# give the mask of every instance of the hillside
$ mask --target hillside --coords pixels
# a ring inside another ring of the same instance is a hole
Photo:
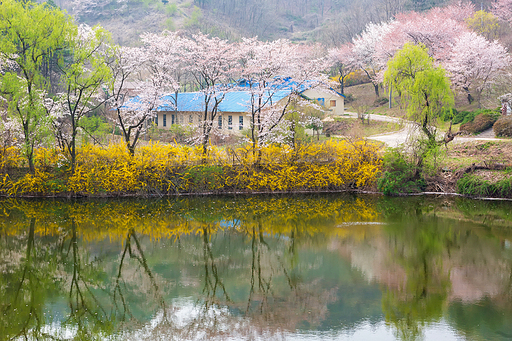
[[[331,45],[339,44],[349,40],[360,32],[368,22],[378,22],[390,19],[398,12],[409,10],[424,10],[444,4],[447,0],[362,0],[354,2],[347,0],[170,0],[108,0],[104,1],[94,0],[52,0],[56,5],[75,15],[77,22],[92,25],[100,24],[112,33],[116,42],[123,45],[135,44],[139,35],[144,32],[159,32],[165,29],[172,30],[200,31],[223,38],[234,39],[244,36],[248,37],[257,36],[264,41],[285,38],[295,41],[318,41]]]

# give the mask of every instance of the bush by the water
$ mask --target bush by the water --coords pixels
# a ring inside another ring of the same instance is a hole
[[[483,179],[473,174],[467,174],[461,178],[457,182],[457,189],[458,193],[465,195],[471,196],[486,197],[495,197],[508,198],[512,197],[512,176],[509,176],[495,182],[491,182],[488,180]]]
[[[512,137],[512,116],[503,116],[494,123],[493,129],[496,136],[503,137]]]
[[[17,148],[9,148],[0,154],[0,195],[14,196],[21,195],[133,195],[193,193],[211,192],[215,193],[269,191],[302,191],[339,190],[372,185],[380,172],[381,162],[378,145],[360,139],[359,141],[329,141],[322,144],[304,144],[294,149],[286,145],[271,145],[253,149],[250,145],[238,148],[218,148],[211,145],[206,156],[202,153],[202,147],[154,143],[139,148],[132,158],[124,144],[111,145],[107,148],[94,145],[86,145],[78,149],[76,171],[71,175],[67,155],[56,149],[37,149],[35,174],[24,174],[24,159]]]
[[[396,148],[391,148],[384,156],[384,172],[377,182],[378,189],[386,195],[398,195],[402,193],[411,193],[423,191],[426,187],[426,181],[421,177],[416,165],[412,162],[408,160],[406,154],[402,151]]]
[[[486,113],[481,113],[475,116],[473,120],[469,122],[464,123],[460,126],[460,130],[465,132],[474,134],[482,132],[492,127],[494,123],[498,120],[500,114],[495,112],[484,112]]]

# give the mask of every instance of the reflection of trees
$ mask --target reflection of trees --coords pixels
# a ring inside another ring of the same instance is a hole
[[[127,314],[131,319],[134,315],[130,312],[130,308],[125,297],[123,288],[127,288],[123,281],[123,265],[124,267],[128,255],[130,259],[135,259],[136,261],[143,270],[150,282],[157,305],[165,312],[165,302],[160,290],[159,286],[150,268],[149,267],[141,245],[134,229],[131,229],[127,234],[124,247],[119,264],[112,297],[116,309],[120,314],[120,320],[125,322]],[[135,245],[133,250],[132,244],[132,240]]]
[[[64,263],[71,267],[70,271],[69,291],[68,295],[69,315],[63,323],[71,329],[77,328],[76,338],[85,340],[95,338],[93,330],[111,331],[113,327],[111,316],[107,311],[107,308],[103,306],[93,289],[95,287],[102,286],[98,278],[101,274],[101,269],[95,267],[89,260],[82,249],[82,255],[80,251],[79,239],[77,233],[77,225],[75,219],[71,217],[71,223],[67,251],[65,245],[66,240],[63,240],[61,248],[62,252],[61,256]]]
[[[205,305],[205,309],[207,309],[216,302],[217,292],[218,289],[222,289],[222,294],[225,300],[229,303],[230,299],[221,277],[219,276],[218,269],[215,258],[213,254],[212,248],[210,240],[209,226],[204,225],[202,229],[203,233],[202,237],[203,241],[203,249],[204,271],[204,285],[203,292],[206,296]]]
[[[398,338],[406,340],[415,339],[422,334],[422,326],[431,322],[438,321],[442,316],[450,285],[449,271],[443,268],[443,257],[453,246],[456,235],[454,231],[443,224],[439,224],[437,218],[426,218],[421,214],[416,215],[411,214],[405,222],[393,224],[388,230],[389,236],[389,242],[392,246],[394,262],[399,263],[406,272],[406,283],[404,287],[396,289],[388,289],[383,296],[383,309],[386,316],[386,320],[395,326]]]
[[[310,326],[316,326],[324,319],[327,312],[327,304],[332,303],[336,298],[335,292],[337,288],[323,288],[319,280],[306,278],[301,274],[298,250],[302,237],[307,239],[311,236],[301,234],[298,226],[286,236],[287,244],[279,246],[266,240],[265,230],[260,218],[246,230],[246,234],[250,239],[251,254],[250,275],[250,286],[244,316],[249,317],[254,324],[260,326],[266,326],[273,325],[276,330],[286,330],[293,331],[301,324],[305,323]]]
[[[311,249],[324,250],[333,235],[370,243],[375,233],[358,222],[377,221],[384,215],[390,224],[379,237],[382,254],[392,249],[389,260],[403,271],[407,279],[385,289],[382,303],[388,322],[393,325],[402,339],[415,338],[422,333],[423,326],[439,319],[448,305],[450,265],[463,263],[460,248],[464,243],[458,228],[436,220],[436,206],[415,198],[412,204],[401,199],[381,199],[379,211],[373,205],[376,198],[300,197],[263,197],[170,199],[155,201],[88,201],[84,203],[10,201],[6,206],[0,200],[0,209],[9,213],[0,217],[1,244],[0,249],[0,314],[0,335],[26,337],[43,336],[44,326],[54,322],[76,333],[76,338],[91,339],[112,335],[126,328],[148,331],[146,336],[133,339],[154,339],[165,335],[169,339],[192,339],[198,336],[221,339],[231,336],[270,335],[294,330],[298,327],[313,328],[337,313],[337,320],[347,308],[339,302],[352,300],[353,307],[360,306],[354,285],[340,282],[341,274],[333,274],[327,281],[325,272],[316,271]],[[474,256],[485,260],[476,265],[488,264],[500,290],[504,284],[498,281],[503,272],[500,267],[510,270],[510,263],[501,264],[501,250],[491,254],[491,246]],[[180,249],[171,247],[160,250],[149,243],[160,239],[167,243],[174,239],[180,243]],[[47,307],[64,310],[62,319],[54,321],[45,314]],[[191,300],[183,306],[172,299],[184,293]],[[188,319],[178,318],[180,311],[190,314]],[[502,230],[499,239],[512,239]],[[475,248],[482,244],[474,232]],[[350,239],[337,239],[348,246]],[[111,242],[104,250],[97,246]],[[381,225],[369,225],[373,229],[380,229]],[[340,306],[329,305],[337,300]],[[359,314],[353,321],[360,321]]]
[[[159,310],[164,311],[164,300],[156,280],[146,261],[141,244],[133,230],[129,231],[114,286],[110,288],[110,279],[105,272],[109,266],[107,259],[100,255],[91,259],[88,253],[88,249],[79,236],[79,225],[72,213],[63,221],[69,221],[68,229],[62,224],[60,234],[54,237],[38,236],[36,232],[40,223],[36,217],[27,219],[21,215],[16,216],[19,225],[23,221],[29,224],[26,234],[12,237],[2,234],[0,249],[0,269],[2,273],[0,280],[0,339],[61,339],[65,333],[71,333],[74,339],[92,340],[99,339],[116,332],[126,318],[134,297],[141,288],[134,278],[130,278],[131,287],[124,285],[122,270],[126,264],[125,253],[141,267],[140,273],[152,283],[149,292],[143,291],[144,299],[139,301],[148,306],[150,301],[148,294],[153,293]],[[61,312],[62,318],[56,320],[49,312],[64,309],[62,303],[66,303],[67,309]],[[120,308],[117,301],[120,296],[125,304]],[[130,322],[135,323],[136,319],[130,314]],[[125,296],[130,296],[130,302],[125,301]]]
[[[44,338],[49,336],[40,329],[48,322],[44,312],[45,301],[54,288],[50,276],[55,273],[55,264],[52,260],[51,251],[35,241],[36,218],[30,218],[27,234],[12,240],[11,248],[7,249],[7,239],[3,235],[2,253],[10,249],[10,253],[2,257],[3,273],[0,282],[0,334],[7,339],[23,338],[28,339],[31,334],[38,338]],[[21,252],[24,246],[25,252]]]

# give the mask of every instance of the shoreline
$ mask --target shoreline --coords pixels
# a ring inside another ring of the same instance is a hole
[[[155,199],[167,197],[198,197],[203,196],[207,197],[224,196],[243,196],[276,195],[290,195],[299,194],[303,195],[314,194],[357,194],[385,196],[382,192],[367,190],[343,190],[330,190],[308,191],[304,190],[294,191],[260,191],[250,192],[238,191],[216,192],[213,191],[203,192],[173,193],[161,194],[144,194],[128,193],[107,195],[83,194],[69,194],[65,195],[61,194],[53,195],[24,195],[10,196],[0,195],[0,200],[7,199],[65,199],[69,200],[80,199],[120,199],[127,198],[150,199]],[[492,197],[485,197],[471,196],[453,192],[436,192],[424,191],[426,192],[408,193],[402,193],[388,197],[403,197],[426,196],[441,196],[460,197],[468,199],[487,201],[508,201],[512,202],[512,198]]]

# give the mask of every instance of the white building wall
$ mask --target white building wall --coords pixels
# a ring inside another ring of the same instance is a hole
[[[245,113],[219,113],[214,120],[213,125],[213,129],[222,129],[223,132],[233,134],[240,134],[243,129],[250,129],[250,117]],[[197,126],[201,116],[195,112],[158,112],[156,122],[159,129],[169,129],[173,124],[190,125]]]
[[[322,105],[331,111],[334,115],[340,115],[344,114],[344,97],[337,94],[333,92],[327,91],[320,89],[309,89],[302,92],[305,96],[311,99],[316,100]]]

